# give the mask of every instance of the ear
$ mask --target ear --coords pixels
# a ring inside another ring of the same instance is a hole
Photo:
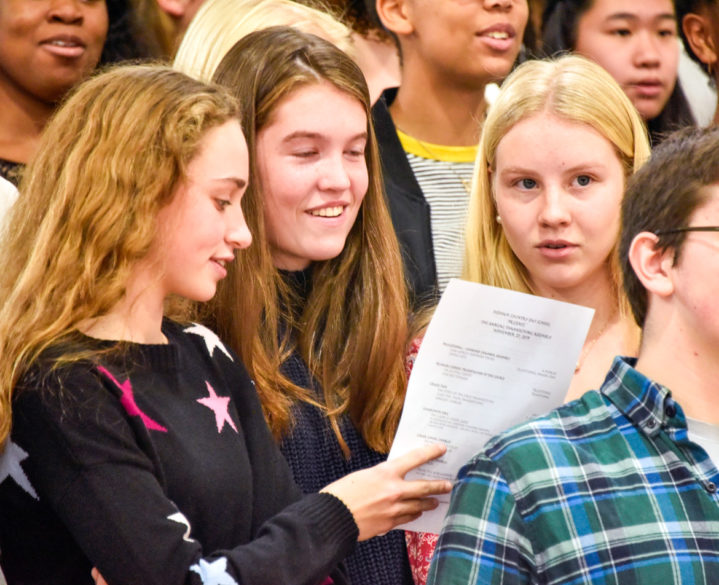
[[[181,19],[184,15],[188,4],[188,0],[156,0],[159,8],[170,16],[175,19]]]
[[[407,4],[407,0],[376,0],[376,8],[378,16],[383,24],[388,30],[397,35],[402,36],[411,34],[414,30],[409,16],[410,10]]]
[[[674,261],[674,252],[671,248],[663,251],[656,247],[658,237],[650,232],[642,232],[633,239],[628,252],[629,261],[637,277],[648,292],[666,298],[674,292],[674,284],[672,278],[672,272]]]
[[[717,61],[718,55],[711,32],[712,28],[711,23],[708,17],[697,13],[690,13],[685,15],[682,21],[682,28],[692,51],[700,61],[712,69]]]

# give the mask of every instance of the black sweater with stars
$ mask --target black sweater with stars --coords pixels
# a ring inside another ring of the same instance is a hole
[[[166,345],[123,344],[123,350],[51,371],[36,367],[22,379],[14,401],[12,434],[0,459],[0,563],[10,584],[91,585],[90,568],[96,566],[110,585],[200,584],[207,585],[311,585],[324,583],[328,575],[336,585],[348,583],[340,562],[356,544],[357,528],[349,510],[330,494],[301,495],[264,421],[257,395],[241,363],[210,331],[198,325],[184,327],[166,320],[162,328],[170,343]],[[112,343],[84,339],[90,349],[110,348]]]

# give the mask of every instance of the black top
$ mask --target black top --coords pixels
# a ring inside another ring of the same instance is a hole
[[[96,566],[111,585],[196,584],[319,584],[330,574],[336,585],[348,582],[338,562],[354,548],[358,532],[350,511],[329,493],[301,496],[263,418],[256,392],[241,363],[209,329],[196,325],[184,327],[168,321],[162,326],[169,345],[124,344],[126,352],[63,367],[53,373],[39,367],[24,377],[14,400],[12,437],[0,459],[0,543],[3,569],[10,584],[91,585],[90,568]],[[115,344],[83,338],[89,347],[110,347]]]
[[[414,308],[436,302],[438,298],[438,284],[431,229],[430,207],[417,181],[398,136],[395,126],[388,109],[396,94],[396,90],[387,90],[372,108],[373,121],[378,143],[382,165],[384,185],[392,220],[401,249],[406,277],[409,287]]]
[[[339,423],[343,437],[350,450],[350,459],[346,458],[324,412],[308,403],[297,403],[293,409],[294,425],[291,432],[282,440],[281,449],[289,464],[295,480],[306,494],[315,492],[332,482],[352,472],[373,466],[385,460],[387,456],[370,448],[348,416],[342,416]],[[356,550],[344,560],[352,585],[413,585],[403,530],[393,530],[385,535],[358,543]],[[321,388],[313,377],[299,353],[295,352],[283,365],[282,371],[295,385],[312,390],[313,397],[321,404],[325,402]],[[304,271],[283,272],[283,276],[297,294],[298,300],[304,304],[311,290],[311,268]]]

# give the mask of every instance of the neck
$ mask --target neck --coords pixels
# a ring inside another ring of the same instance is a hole
[[[716,341],[696,339],[695,332],[688,331],[686,327],[677,326],[674,318],[647,321],[643,341],[635,368],[651,379],[662,384],[671,390],[674,398],[681,404],[686,416],[719,425],[719,403],[716,396],[716,381],[719,377],[719,351]]]
[[[594,315],[587,338],[591,339],[609,320],[618,319],[619,314],[615,292],[611,280],[608,267],[573,287],[560,289],[547,287],[535,287],[533,292],[538,295],[595,309]]]
[[[478,144],[486,107],[484,96],[485,83],[478,83],[472,87],[453,85],[444,79],[439,79],[421,67],[413,67],[412,63],[405,63],[402,82],[398,90],[396,98],[389,108],[395,124],[405,133],[419,140],[445,146],[474,146]]]
[[[165,297],[151,274],[135,274],[128,285],[125,296],[107,313],[82,324],[79,328],[84,334],[100,339],[126,341],[137,343],[152,344],[168,343],[162,331],[162,323]]]
[[[592,308],[595,312],[577,361],[575,371],[566,400],[576,399],[589,389],[595,389],[600,387],[613,360],[616,355],[636,355],[640,333],[632,318],[622,316],[608,271],[602,277],[591,280],[569,290],[554,290],[534,291],[543,296]]]
[[[0,134],[0,157],[14,162],[27,163],[36,151],[43,129],[55,109],[55,105],[40,100],[14,86],[5,84],[0,81]]]

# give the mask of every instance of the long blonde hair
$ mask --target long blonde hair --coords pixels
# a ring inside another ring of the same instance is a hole
[[[520,121],[542,112],[549,112],[563,120],[589,125],[611,142],[624,166],[627,178],[649,158],[650,149],[644,124],[632,103],[611,76],[601,67],[583,57],[568,55],[553,60],[529,61],[517,68],[505,81],[485,120],[475,166],[466,232],[463,278],[468,280],[528,293],[533,293],[527,270],[513,252],[500,225],[495,220],[497,213],[489,174],[494,168],[496,151],[499,143],[509,130]],[[628,315],[628,304],[621,285],[621,274],[615,246],[609,261],[612,286],[617,298],[617,305],[624,315]]]
[[[212,78],[219,63],[236,42],[249,33],[273,26],[286,25],[301,31],[321,36],[350,55],[354,52],[350,29],[340,22],[327,12],[289,0],[207,0],[201,7],[193,18],[181,42],[173,64],[174,68],[200,80],[208,81]]]
[[[72,334],[81,322],[105,314],[122,299],[127,281],[137,261],[146,255],[155,237],[157,212],[168,203],[191,158],[198,152],[200,140],[207,130],[239,115],[235,100],[219,88],[213,88],[165,67],[133,66],[114,69],[81,85],[47,126],[37,154],[20,187],[20,196],[7,219],[8,227],[0,244],[0,375],[0,445],[8,435],[11,423],[11,398],[17,381],[45,350]],[[75,359],[59,352],[57,361]]]
[[[389,449],[402,408],[406,379],[403,363],[408,340],[408,303],[399,248],[384,196],[377,145],[371,121],[369,95],[363,75],[353,60],[327,41],[286,27],[276,27],[250,34],[236,44],[220,63],[214,80],[230,88],[241,101],[243,127],[250,151],[251,182],[243,202],[247,222],[254,236],[254,244],[237,259],[210,306],[212,323],[239,353],[256,382],[268,422],[278,438],[291,428],[291,408],[298,400],[316,404],[307,390],[296,385],[279,371],[282,364],[297,348],[315,380],[321,385],[327,416],[346,455],[348,451],[339,428],[339,416],[347,412],[369,446],[381,452]],[[299,88],[318,83],[329,83],[361,102],[367,116],[368,141],[365,155],[370,184],[355,223],[338,258],[312,264],[312,289],[298,316],[286,308],[297,306],[297,300],[273,264],[264,227],[262,187],[255,152],[257,133],[269,122],[277,105]],[[300,332],[295,340],[292,331]]]

